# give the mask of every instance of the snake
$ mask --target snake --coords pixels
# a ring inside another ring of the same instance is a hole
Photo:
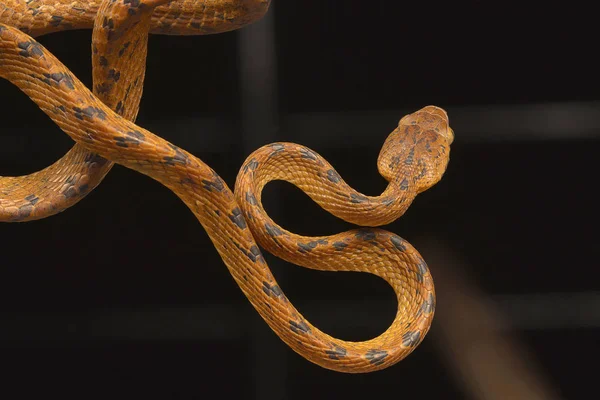
[[[282,142],[265,145],[249,155],[242,164],[232,191],[224,180],[203,161],[176,145],[135,124],[143,87],[149,34],[193,35],[212,34],[238,29],[260,19],[269,10],[270,0],[113,0],[91,1],[53,0],[5,0],[0,5],[0,76],[18,87],[60,128],[73,139],[75,145],[64,157],[45,169],[25,176],[0,177],[0,222],[23,222],[45,218],[63,211],[77,203],[97,186],[115,163],[142,173],[164,185],[180,198],[200,222],[233,278],[249,301],[267,324],[288,346],[307,360],[324,368],[347,373],[364,373],[384,369],[404,359],[421,343],[431,327],[436,300],[432,274],[422,256],[408,241],[379,227],[390,223],[404,214],[418,194],[433,186],[443,177],[449,162],[450,146],[454,138],[447,113],[440,107],[428,106],[401,118],[397,126],[385,139],[377,160],[377,169],[389,184],[379,196],[370,196],[360,193],[348,185],[329,162],[315,151],[299,144]],[[263,250],[295,265],[317,270],[373,273],[386,281],[394,290],[399,305],[389,328],[375,338],[363,341],[347,341],[330,336],[309,322],[293,305],[277,282],[266,262]],[[352,230],[328,236],[309,237],[290,232],[270,218],[262,204],[262,189],[273,180],[284,180],[296,186],[327,212],[358,227]],[[93,86],[90,90],[34,37],[62,30],[92,29],[92,60]]]

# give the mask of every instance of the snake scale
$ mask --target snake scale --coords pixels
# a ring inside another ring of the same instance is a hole
[[[402,237],[374,227],[390,223],[405,212],[417,194],[437,183],[445,172],[454,135],[445,112],[438,107],[428,106],[401,119],[397,127],[386,139],[378,159],[378,170],[389,183],[381,196],[366,196],[349,187],[331,165],[313,150],[294,143],[275,143],[262,147],[247,158],[238,175],[233,193],[215,171],[191,154],[135,124],[143,84],[149,32],[179,35],[211,34],[237,29],[259,19],[269,8],[270,0],[114,0],[92,1],[52,0],[5,0],[0,5],[0,75],[17,86],[77,143],[64,157],[44,170],[22,177],[0,177],[0,220],[17,222],[39,219],[58,213],[75,204],[100,183],[115,162],[159,181],[174,192],[198,218],[240,288],[273,331],[294,350],[307,359],[325,368],[352,373],[380,370],[396,363],[412,352],[429,330],[435,309],[434,285],[427,265],[418,252]],[[367,272],[381,277],[393,287],[399,303],[394,321],[386,331],[376,338],[360,342],[350,342],[331,337],[308,322],[287,299],[263,258],[260,247],[291,263],[318,270]],[[268,216],[261,203],[262,188],[272,180],[285,180],[300,188],[324,209],[361,228],[329,236],[304,237],[285,230]],[[92,46],[93,92],[88,89],[57,59],[32,37],[66,29],[93,29]]]

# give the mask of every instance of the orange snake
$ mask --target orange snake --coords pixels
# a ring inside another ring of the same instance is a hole
[[[378,158],[378,170],[390,183],[379,197],[366,196],[349,187],[327,161],[310,149],[293,143],[277,143],[265,146],[249,156],[237,177],[234,194],[213,170],[196,157],[133,123],[142,93],[148,32],[185,35],[215,33],[239,28],[260,18],[268,9],[270,0],[114,0],[92,1],[53,0],[5,0],[0,6],[0,75],[20,88],[64,131],[77,143],[72,150],[50,167],[27,176],[0,178],[0,221],[29,221],[53,215],[73,205],[98,185],[115,162],[151,177],[171,189],[192,211],[203,226],[233,277],[256,310],[279,337],[300,355],[324,368],[353,373],[380,370],[396,363],[412,352],[428,332],[434,314],[435,298],[433,282],[427,266],[417,251],[405,240],[387,231],[370,227],[388,224],[403,214],[417,195],[439,181],[445,172],[454,135],[445,112],[440,108],[429,106],[404,117],[386,140]],[[331,337],[310,324],[292,305],[281,290],[261,254],[258,246],[291,263],[319,270],[368,272],[384,278],[395,290],[399,308],[391,326],[377,338],[361,342],[349,342]],[[261,203],[261,191],[271,180],[285,180],[297,186],[328,212],[349,222],[366,227],[330,236],[304,237],[283,229],[268,216]],[[31,37],[59,30],[93,28],[92,56],[94,85],[92,93],[58,60]]]

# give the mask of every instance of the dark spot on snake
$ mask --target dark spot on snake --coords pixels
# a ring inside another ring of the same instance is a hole
[[[299,251],[302,253],[310,252],[313,249],[317,247],[317,243],[316,241],[312,241],[306,244],[298,242],[297,243],[298,248],[299,246]]]
[[[30,74],[28,75],[34,78],[39,80],[47,85],[51,86],[52,85],[52,81],[48,78],[41,76],[37,76],[34,74]]]
[[[268,235],[272,237],[281,236],[283,233],[278,226],[272,225],[268,223],[265,223],[265,229]]]
[[[224,184],[222,180],[217,176],[216,176],[214,181],[204,180],[202,180],[203,187],[207,190],[212,192],[214,188],[217,192],[221,192],[224,188]]]
[[[337,250],[341,250],[345,249],[348,245],[346,243],[339,241],[333,243],[333,247]]]
[[[373,365],[379,365],[383,364],[385,359],[388,355],[387,351],[382,350],[378,350],[373,349],[369,351],[365,354],[365,358]]]
[[[435,307],[435,299],[432,293],[429,293],[429,294],[428,298],[424,301],[421,307],[422,312],[426,313],[424,314],[429,314],[434,311]]]
[[[171,156],[166,156],[162,158],[167,165],[175,165],[175,163],[184,164],[185,164],[185,160],[177,159],[175,155],[175,157]]]
[[[80,194],[86,193],[89,189],[89,185],[88,184],[84,184],[80,186],[79,190]]]
[[[113,19],[106,17],[104,17],[102,25],[103,28],[114,29],[114,23]]]
[[[351,203],[356,203],[354,204],[361,203],[362,203],[368,200],[369,199],[365,196],[360,194],[352,193],[350,197],[351,197]]]
[[[128,11],[127,11],[130,16],[132,16],[136,15],[137,11],[135,9],[131,8],[129,8]]]
[[[324,239],[320,239],[316,241],[318,242],[317,243],[321,244],[322,245],[327,245],[328,243],[328,241]]]
[[[174,150],[175,154],[174,156],[167,156],[163,157],[163,160],[169,165],[173,165],[176,163],[184,165],[188,163],[189,160],[186,154],[181,151],[178,147],[174,145],[169,143],[169,147]]]
[[[275,285],[271,286],[268,282],[264,281],[263,282],[263,290],[266,294],[270,296],[271,294],[277,297],[281,296],[283,293],[278,285]]]
[[[406,251],[405,241],[401,238],[398,236],[393,235],[390,239],[392,243],[396,248],[397,249],[403,252]]]
[[[272,149],[272,153],[269,156],[269,158],[280,153],[284,151],[285,149],[284,145],[279,143],[275,143],[268,146]]]
[[[419,283],[423,283],[424,281],[424,275],[419,272],[416,272],[416,276],[417,280]]]
[[[201,27],[200,23],[194,22],[193,21],[190,25],[191,27],[196,29],[200,29]]]
[[[108,78],[113,80],[116,82],[118,82],[120,78],[121,74],[119,71],[115,71],[114,69],[110,69],[108,73]]]
[[[84,161],[86,163],[93,164],[95,163],[101,166],[107,163],[109,161],[96,153],[88,153]]]
[[[18,43],[18,48],[22,50],[18,53],[22,56],[25,57],[30,57],[35,56],[40,57],[43,55],[43,51],[41,45],[34,41],[29,41],[31,42],[22,42]]]
[[[53,15],[50,20],[49,24],[54,27],[58,27],[60,24],[64,19],[64,17],[55,15]]]
[[[50,79],[58,84],[63,83],[71,90],[72,90],[74,89],[74,85],[73,78],[68,74],[64,72],[61,72],[57,73],[44,73],[44,76],[48,79]]]
[[[118,40],[119,38],[123,36],[124,32],[122,29],[120,31],[110,30],[112,29],[107,29],[106,31],[107,41],[109,41],[109,42]]]
[[[78,107],[74,107],[73,109],[75,113],[75,117],[81,120],[85,119],[82,117],[87,116],[88,118],[92,118],[95,116],[102,120],[106,120],[106,115],[104,111],[98,108],[90,106],[87,107],[83,109],[82,109]]]
[[[432,151],[431,147],[430,142],[426,142],[425,147],[426,151],[428,152],[432,152]]]
[[[370,241],[375,239],[376,235],[372,230],[364,229],[360,229],[355,235],[356,238],[361,240]]]
[[[252,170],[253,171],[258,167],[259,163],[254,159],[252,159],[246,164],[244,168],[244,172],[248,172],[248,170]]]
[[[326,354],[330,359],[337,360],[346,356],[348,351],[344,348],[340,346],[336,345],[334,345],[334,349],[325,351]]]
[[[330,181],[337,184],[338,183],[340,182],[341,178],[337,172],[335,170],[331,169],[327,171],[327,176]]]
[[[86,113],[86,115],[92,116],[95,114],[99,119],[104,120],[106,119],[106,113],[102,110],[98,108],[92,107],[91,106],[84,109],[84,113]]]
[[[410,331],[405,333],[402,337],[402,345],[405,347],[415,347],[419,342],[420,337],[421,335],[420,331],[416,330],[414,331]]]
[[[29,202],[31,205],[35,205],[39,200],[40,199],[36,196],[32,194],[25,197],[25,200]]]
[[[13,220],[17,221],[22,220],[30,216],[33,210],[33,205],[29,204],[27,204],[20,207],[19,208],[18,214],[16,215],[15,216]]]
[[[382,202],[385,206],[389,206],[393,204],[395,200],[396,199],[389,197],[391,198],[388,198],[382,201]]]
[[[405,177],[401,182],[400,185],[400,189],[403,190],[407,190],[408,188],[408,181]]]
[[[414,158],[415,149],[416,148],[412,147],[405,161],[405,165],[412,165]]]
[[[112,89],[113,85],[107,82],[103,82],[101,83],[96,85],[95,89],[98,94],[106,94]]]
[[[141,132],[137,131],[129,131],[125,133],[125,136],[116,136],[115,139],[116,145],[127,148],[130,144],[138,146],[144,139],[145,137]]]
[[[424,275],[428,273],[428,267],[424,260],[421,259],[418,263],[417,266],[421,275]]]
[[[271,287],[271,292],[277,296],[281,296],[283,293],[281,289],[278,285],[275,285]]]
[[[232,210],[232,214],[230,215],[229,216],[230,220],[236,224],[240,229],[245,229],[247,226],[246,222],[239,207],[237,207]]]
[[[428,171],[426,165],[425,166],[423,162],[423,167],[420,173],[416,176],[415,177],[414,181],[417,181],[424,177],[427,173]]]
[[[78,107],[74,107],[75,114],[74,114],[77,119],[83,120],[83,114],[82,109]]]
[[[391,169],[395,168],[398,164],[400,160],[400,157],[398,156],[393,156],[389,165],[388,165]]]
[[[62,105],[58,105],[60,106],[57,106],[57,110],[58,109],[63,112],[66,112],[66,108]]]
[[[127,48],[130,46],[131,42],[126,42],[123,46],[119,51],[118,56],[121,57],[122,57]]]
[[[256,206],[258,203],[255,197],[251,192],[247,192],[246,195],[246,201],[251,205]]]
[[[77,196],[77,191],[73,185],[71,185],[62,192],[63,195],[68,199],[73,198]]]
[[[310,332],[310,329],[308,325],[303,321],[297,322],[290,320],[290,328],[295,334],[301,333],[305,334]]]
[[[116,106],[115,109],[115,110],[118,114],[122,115],[124,110],[123,102],[121,101],[119,101]]]
[[[247,251],[232,239],[230,239],[233,244],[253,262],[255,262],[262,257],[260,250],[256,245],[253,245],[250,249],[250,251]]]
[[[99,64],[104,67],[108,66],[109,63],[107,58],[103,56],[100,56],[99,60]]]
[[[249,257],[253,262],[259,259],[260,258],[262,258],[262,255],[258,246],[254,245],[252,245],[250,249]]]
[[[301,158],[308,159],[316,161],[317,160],[317,156],[310,150],[305,148],[300,148]]]

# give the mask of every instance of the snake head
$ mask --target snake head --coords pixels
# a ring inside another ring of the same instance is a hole
[[[378,170],[383,177],[390,182],[397,182],[403,190],[409,188],[419,193],[429,188],[439,181],[445,172],[449,160],[450,146],[454,139],[454,131],[450,128],[447,114],[443,109],[433,106],[427,106],[416,112],[403,117],[400,121],[397,128],[389,135],[383,146],[378,159]]]

